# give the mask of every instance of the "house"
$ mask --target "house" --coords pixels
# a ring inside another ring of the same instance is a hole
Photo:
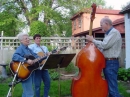
[[[120,31],[122,37],[124,38],[125,37],[125,33],[124,22],[124,18],[119,18],[121,19],[118,19],[114,21],[113,22],[113,26]],[[102,27],[96,27],[98,28],[94,28],[92,29],[93,35],[94,37],[99,38],[103,38],[104,37],[104,33],[101,28]],[[76,36],[74,37],[81,36],[87,36],[85,35],[89,33],[89,30],[86,31],[82,32],[81,32],[73,36]]]
[[[95,18],[93,22],[93,31],[92,31],[95,37],[103,37],[104,35],[105,34],[101,31],[100,24],[100,20],[104,17],[109,17],[111,19],[118,30],[123,34],[125,33],[124,28],[124,19],[123,21],[124,16],[121,14],[119,14],[120,10],[116,10],[104,9],[98,8],[96,9]],[[84,10],[76,14],[71,18],[72,24],[72,36],[76,37],[79,36],[85,36],[87,33],[88,35],[90,23],[90,15],[91,9],[84,9]],[[124,38],[124,35],[123,36]]]
[[[101,28],[100,25],[100,21],[103,17],[107,17],[111,19],[113,23],[113,26],[120,31],[122,38],[126,37],[125,36],[125,31],[124,18],[123,14],[119,14],[120,10],[115,10],[105,9],[97,8],[95,15],[95,18],[93,22],[92,33],[94,37],[98,38],[102,38],[104,37],[104,33]],[[88,34],[89,34],[90,18],[90,9],[85,9],[85,10],[78,13],[71,18],[72,22],[72,36],[76,37],[80,37],[85,36]],[[123,38],[122,52],[121,50],[120,58],[121,56],[120,61],[121,65],[119,66],[124,67],[125,51],[125,43]]]
[[[125,65],[126,69],[129,68],[130,68],[130,42],[129,44],[130,40],[130,4],[127,5],[127,6],[123,8],[120,12],[120,14],[124,14],[125,18],[124,16],[125,22],[125,37],[126,51],[126,67]]]

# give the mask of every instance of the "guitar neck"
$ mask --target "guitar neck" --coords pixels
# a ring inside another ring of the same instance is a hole
[[[45,59],[47,59],[48,55],[44,56],[44,53],[43,52],[39,52],[38,55],[41,56],[41,57],[34,60],[36,62],[40,62],[40,63]],[[63,47],[59,49],[57,49],[59,50],[55,49],[50,52],[51,54],[56,53],[59,51],[65,50],[67,47]]]
[[[45,57],[42,57],[34,59],[34,62],[39,62],[40,64],[43,60],[47,59],[47,56],[43,56]]]
[[[66,49],[68,47],[66,46],[63,47],[59,49],[55,49],[50,52],[54,53],[57,53],[58,51],[62,51]]]

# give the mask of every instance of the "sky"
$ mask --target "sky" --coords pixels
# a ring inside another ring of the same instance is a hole
[[[130,3],[130,0],[105,0],[106,2],[106,6],[112,6],[114,8],[112,9],[121,10],[122,9],[122,5],[126,5],[129,1]]]

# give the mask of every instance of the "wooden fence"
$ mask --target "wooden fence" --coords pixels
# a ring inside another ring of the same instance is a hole
[[[42,44],[43,46],[43,44],[47,46],[50,49],[48,50],[53,49],[57,47],[59,48],[63,46],[68,46],[67,50],[62,53],[75,53],[77,54],[86,44],[85,37],[79,37],[81,38],[77,37],[78,38],[70,37],[42,37],[41,45]],[[17,37],[0,37],[0,63],[6,62],[6,63],[10,61],[13,53],[14,53],[15,49],[20,45],[19,39],[18,41]],[[123,66],[124,66],[125,52],[125,40],[123,37],[122,50],[120,57],[120,65]],[[34,43],[33,39],[34,38],[30,37],[30,43]],[[98,40],[102,40],[101,38],[97,38]]]

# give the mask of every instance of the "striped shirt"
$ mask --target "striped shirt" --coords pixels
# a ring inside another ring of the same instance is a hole
[[[105,58],[118,58],[120,55],[122,43],[122,39],[119,31],[114,28],[111,28],[110,32],[106,34],[105,35],[105,36],[103,40],[104,41],[95,40],[94,38],[93,42],[102,52],[103,53]]]

